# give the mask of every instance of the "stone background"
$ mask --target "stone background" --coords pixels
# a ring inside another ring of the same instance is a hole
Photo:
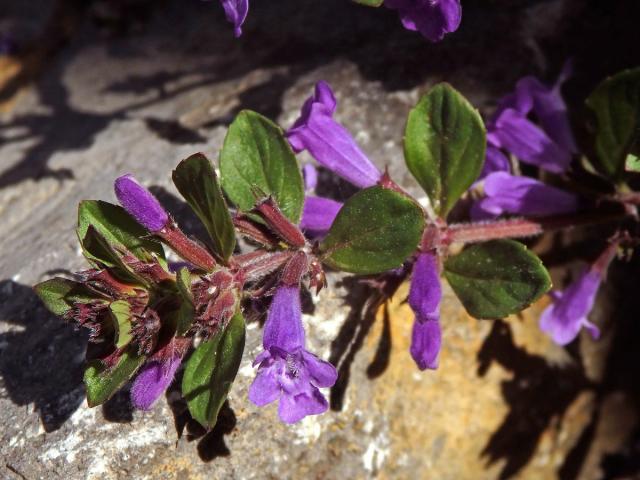
[[[526,73],[552,79],[566,58],[573,57],[576,74],[565,93],[579,113],[582,99],[601,77],[637,63],[638,1],[562,0],[465,0],[462,28],[438,46],[402,29],[394,12],[361,8],[344,0],[253,0],[244,36],[236,41],[218,3],[193,0],[4,0],[0,5],[0,32],[11,33],[19,50],[0,61],[0,479],[239,478],[562,478],[631,478],[640,471],[638,419],[638,307],[632,302],[638,270],[636,261],[614,270],[592,318],[604,328],[604,339],[596,344],[584,338],[567,349],[555,348],[537,329],[536,318],[545,301],[519,316],[495,323],[470,320],[449,290],[445,290],[442,313],[445,345],[438,372],[418,373],[407,354],[411,321],[402,290],[385,310],[367,311],[367,288],[356,285],[347,296],[345,286],[355,282],[333,276],[306,318],[313,349],[339,366],[342,378],[330,393],[332,411],[289,428],[277,422],[275,408],[256,409],[245,399],[261,337],[257,322],[249,325],[248,343],[238,379],[217,427],[205,433],[191,421],[175,391],[148,413],[132,412],[125,392],[98,409],[87,409],[81,379],[86,337],[47,312],[32,293],[31,285],[48,277],[84,268],[74,233],[76,204],[85,197],[114,200],[111,187],[114,177],[129,171],[151,187],[175,214],[185,213],[168,175],[179,160],[198,150],[215,159],[229,122],[239,110],[250,107],[289,126],[317,79],[329,80],[339,99],[337,118],[345,123],[371,158],[408,189],[418,192],[402,163],[401,134],[407,112],[425,90],[438,81],[448,80],[485,113]],[[557,248],[546,255],[559,283],[566,269],[591,251],[587,248]],[[349,194],[348,187],[325,180],[324,188],[339,196]],[[534,246],[542,253],[551,240]]]

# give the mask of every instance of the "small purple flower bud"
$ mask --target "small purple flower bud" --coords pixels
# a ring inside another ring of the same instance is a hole
[[[462,13],[462,8],[459,0],[385,0],[385,6],[392,9],[398,10],[399,15],[404,27],[409,30],[420,32],[424,37],[433,42],[441,41],[446,34],[455,31],[460,25]]]
[[[234,25],[234,33],[236,37],[240,37],[242,33],[241,27],[246,19],[248,13],[249,5],[248,0],[221,0],[221,1],[227,20]]]
[[[436,369],[438,365],[438,358],[441,346],[440,309],[440,304],[442,293],[439,275],[438,256],[434,253],[420,253],[417,258],[413,268],[409,297],[409,303],[416,315],[413,328],[410,352],[414,360],[420,369]]]
[[[292,149],[297,153],[306,149],[319,163],[354,185],[363,188],[375,185],[381,177],[381,173],[366,156],[358,146],[351,134],[340,124],[331,117],[336,107],[336,100],[330,87],[325,81],[321,81],[316,84],[314,95],[308,99],[302,107],[300,116],[286,134]]]
[[[528,177],[514,176],[504,172],[496,172],[487,176],[484,181],[484,191],[485,197],[475,203],[472,208],[471,215],[474,220],[493,218],[505,213],[529,216],[542,216],[564,214],[574,212],[579,209],[579,200],[577,196]]]
[[[588,321],[587,317],[593,307],[594,301],[601,282],[601,274],[593,269],[587,269],[563,292],[553,292],[553,304],[544,310],[540,318],[540,328],[546,333],[559,345],[566,345],[576,338],[582,327],[586,328],[594,339],[600,338],[600,331],[594,324]]]
[[[145,364],[136,378],[131,389],[131,400],[134,407],[140,410],[150,410],[155,402],[166,390],[173,380],[176,371],[182,361],[181,357],[175,357],[166,363],[157,361],[151,361]]]
[[[312,232],[317,235],[323,235],[329,230],[338,213],[342,207],[342,203],[326,198],[321,197],[307,196],[305,200],[302,217],[300,222],[300,226],[303,230]]]
[[[328,409],[328,403],[318,388],[333,386],[337,378],[337,372],[334,366],[320,359],[304,349],[305,338],[302,320],[299,287],[280,286],[277,290],[269,310],[263,336],[263,346],[265,350],[256,358],[254,365],[260,366],[257,375],[249,390],[249,399],[258,406],[263,406],[279,399],[279,418],[286,423],[294,423],[309,415],[321,414]]]
[[[498,148],[490,144],[487,144],[486,149],[485,161],[480,176],[478,177],[478,181],[488,176],[489,174],[500,171],[509,173],[511,170],[511,166],[508,157]]]
[[[145,188],[129,173],[118,178],[115,182],[115,193],[119,202],[129,214],[135,218],[137,222],[151,232],[158,232],[164,228],[169,221],[169,217],[167,213],[154,196]]]

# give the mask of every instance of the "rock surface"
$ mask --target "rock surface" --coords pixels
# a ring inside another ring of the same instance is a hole
[[[608,377],[618,365],[639,364],[634,356],[608,354],[613,347],[631,350],[614,328],[605,329],[604,341],[565,350],[553,346],[536,328],[540,304],[518,317],[495,323],[471,320],[448,289],[443,302],[444,348],[438,372],[418,373],[408,354],[411,320],[403,288],[388,307],[371,316],[362,315],[363,297],[348,296],[340,278],[330,277],[332,287],[315,299],[315,313],[306,317],[312,349],[337,364],[341,372],[340,384],[330,392],[333,410],[290,427],[278,423],[274,406],[258,410],[245,399],[261,337],[257,322],[249,325],[248,342],[239,375],[219,424],[212,432],[204,433],[190,420],[178,395],[172,391],[150,413],[131,412],[125,391],[100,408],[87,409],[81,379],[86,338],[44,310],[29,286],[47,277],[84,268],[74,233],[76,204],[87,197],[114,201],[111,185],[114,177],[129,171],[150,186],[174,213],[184,212],[170,181],[170,171],[179,160],[198,150],[216,159],[228,123],[241,108],[256,109],[288,127],[316,81],[324,78],[335,88],[339,101],[337,118],[345,123],[374,161],[414,194],[420,191],[403,166],[401,140],[404,118],[421,93],[438,81],[447,80],[482,109],[490,109],[523,73],[554,74],[568,54],[575,55],[577,75],[568,96],[579,101],[599,77],[631,64],[633,54],[621,47],[631,36],[629,13],[613,6],[589,14],[587,2],[558,0],[541,2],[466,1],[463,28],[440,45],[428,45],[418,36],[402,30],[393,11],[364,9],[343,0],[255,2],[242,40],[234,40],[217,2],[162,1],[88,2],[81,8],[71,3],[7,1],[0,26],[14,32],[18,41],[36,43],[17,57],[0,57],[0,138],[0,377],[0,477],[21,479],[230,478],[510,478],[600,478],[608,458],[626,445],[636,425],[638,392],[631,381],[637,371],[630,368]],[[603,298],[595,320],[609,326],[614,313],[625,319],[639,312]],[[593,37],[614,25],[617,32],[600,45]],[[334,193],[348,195],[348,186],[331,184]],[[582,14],[582,33],[571,21]]]

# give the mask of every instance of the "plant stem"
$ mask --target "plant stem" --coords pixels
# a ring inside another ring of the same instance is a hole
[[[630,213],[624,212],[589,213],[574,215],[566,215],[540,218],[536,219],[514,219],[450,225],[444,229],[442,236],[442,243],[449,244],[457,242],[466,243],[473,243],[497,239],[530,237],[540,235],[545,232],[619,221],[629,217]]]

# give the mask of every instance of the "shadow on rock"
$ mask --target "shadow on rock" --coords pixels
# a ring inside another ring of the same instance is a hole
[[[4,386],[11,401],[20,406],[33,404],[40,416],[46,432],[56,431],[72,415],[84,400],[83,373],[83,364],[87,341],[87,337],[59,318],[49,313],[30,287],[8,280],[2,280],[0,284],[0,319],[12,326],[10,330],[0,335],[0,372]]]
[[[168,404],[172,411],[174,418],[174,423],[179,441],[184,437],[189,442],[197,441],[197,451],[202,461],[209,462],[218,457],[225,457],[231,454],[224,438],[235,430],[237,421],[234,411],[230,407],[228,401],[224,403],[219,413],[217,422],[213,429],[209,430],[205,428],[192,417],[188,409],[185,399],[181,396],[180,387],[182,380],[182,372],[179,373],[166,395]]]
[[[491,464],[503,459],[507,461],[498,478],[505,479],[513,477],[528,463],[534,454],[540,438],[554,418],[563,416],[567,409],[582,391],[595,388],[593,384],[587,379],[581,364],[562,367],[549,365],[543,357],[530,354],[515,345],[510,327],[505,321],[496,320],[478,355],[478,374],[483,377],[494,361],[513,374],[513,378],[502,382],[502,395],[509,408],[509,412],[500,426],[492,435],[482,453]]]

